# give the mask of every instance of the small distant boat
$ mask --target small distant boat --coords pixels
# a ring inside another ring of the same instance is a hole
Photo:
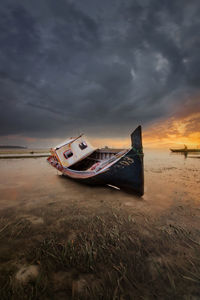
[[[187,148],[179,149],[171,149],[170,148],[171,152],[182,153],[188,153],[193,152],[200,153],[200,149],[189,149],[186,147]]]
[[[127,190],[132,191],[141,196],[144,194],[144,175],[143,160],[142,137],[142,129],[139,125],[131,135],[131,140],[132,144],[130,149],[123,150],[119,151],[114,149],[106,148],[101,149],[95,148],[88,142],[84,135],[69,139],[51,150],[51,154],[48,158],[47,161],[64,175],[68,177],[87,184],[98,185],[109,185],[113,187],[120,188]]]

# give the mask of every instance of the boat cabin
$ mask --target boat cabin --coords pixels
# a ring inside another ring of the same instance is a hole
[[[55,147],[54,152],[58,160],[63,166],[68,168],[69,167],[75,164],[90,155],[96,150],[88,141],[83,134],[78,137],[70,139]]]

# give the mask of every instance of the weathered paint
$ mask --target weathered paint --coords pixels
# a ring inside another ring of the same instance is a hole
[[[88,156],[96,150],[87,140],[83,135],[63,145],[59,148],[57,149],[56,147],[55,152],[59,161],[61,165],[65,167],[69,167],[74,164]],[[73,154],[74,155],[69,158],[65,158],[64,154],[67,150],[71,150]],[[88,147],[82,150],[80,149],[79,144],[83,142],[86,142],[87,146]]]

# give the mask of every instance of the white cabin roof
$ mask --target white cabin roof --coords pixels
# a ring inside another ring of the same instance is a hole
[[[58,149],[63,146],[66,145],[70,144],[71,143],[80,137],[84,135],[82,133],[80,136],[76,137],[72,137],[69,139],[65,140],[61,143],[55,146],[54,149]]]

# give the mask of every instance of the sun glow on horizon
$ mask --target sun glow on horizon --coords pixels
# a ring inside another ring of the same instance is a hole
[[[153,125],[144,131],[144,144],[148,147],[164,148],[167,147],[183,147],[184,144],[191,148],[192,147],[196,148],[200,146],[200,112],[196,112],[198,113],[193,113],[188,116],[182,117],[181,118],[173,117]]]
[[[174,147],[181,148],[185,145],[190,148],[200,148],[200,112],[193,112],[187,115],[187,113],[179,116],[174,116],[167,119],[156,122],[150,126],[143,130],[143,146],[146,148],[167,148]],[[94,138],[90,140],[96,147],[102,146],[106,146],[116,148],[129,148],[131,143],[130,138],[100,138],[98,139]]]
[[[131,143],[131,142],[130,138],[90,138],[91,142],[94,147],[102,147],[119,148],[129,148]]]

